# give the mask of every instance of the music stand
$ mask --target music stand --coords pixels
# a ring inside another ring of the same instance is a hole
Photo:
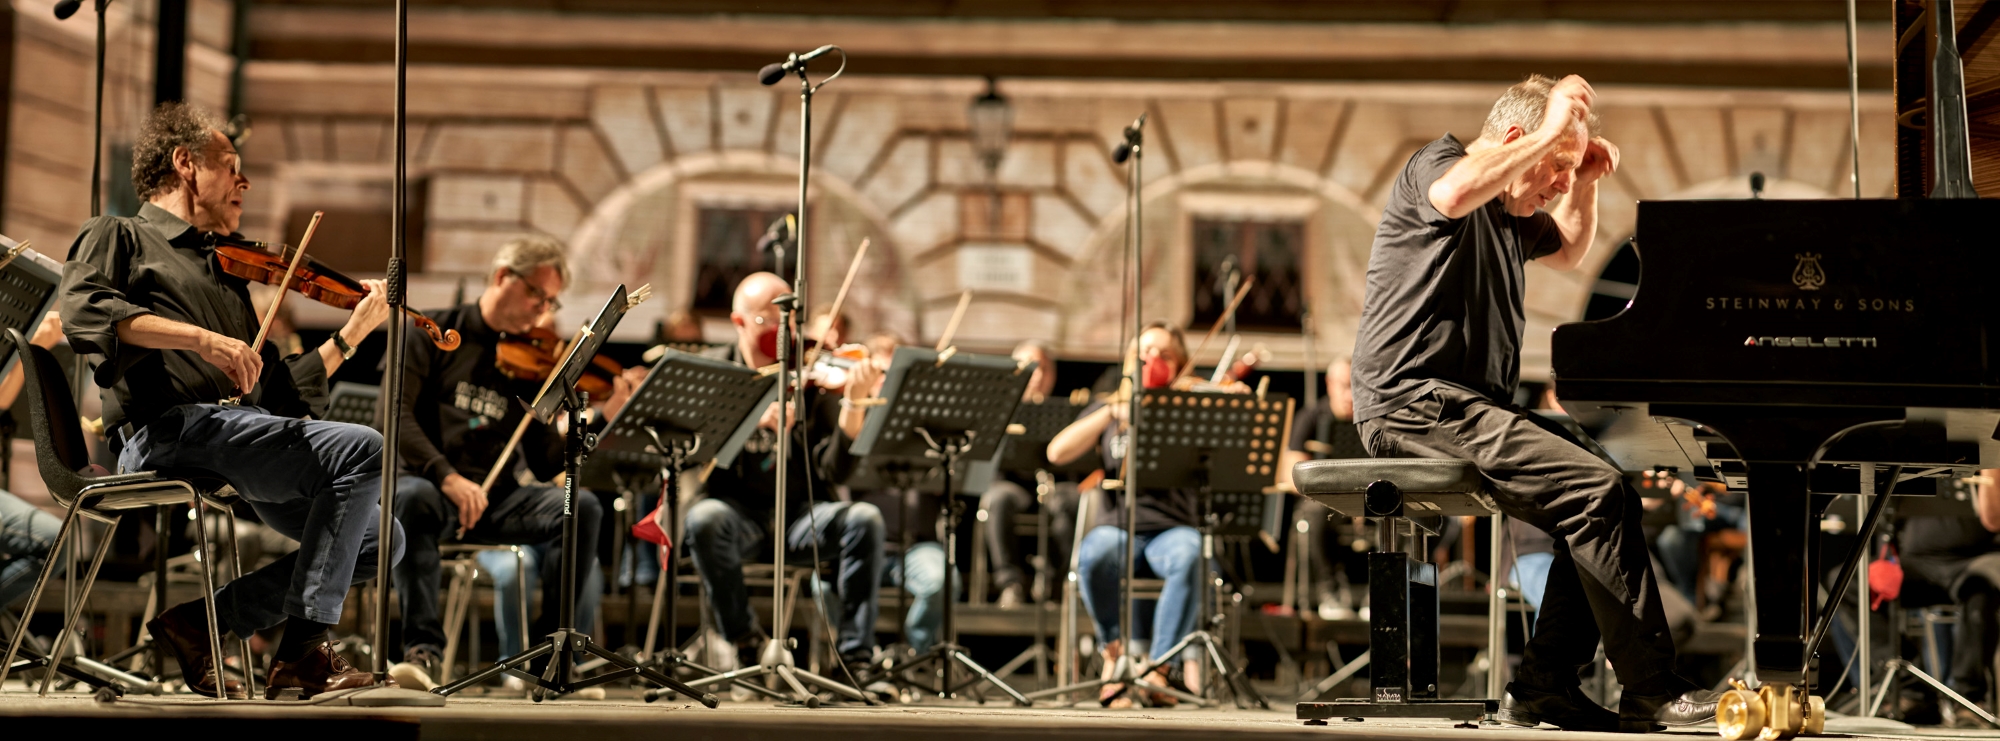
[[[894,672],[899,676],[926,664],[936,664],[938,681],[933,694],[947,699],[963,688],[984,682],[993,684],[1020,706],[1029,706],[1030,700],[972,659],[971,655],[956,643],[955,604],[950,586],[957,577],[955,538],[964,505],[952,494],[961,461],[992,460],[1024,392],[1032,366],[1001,356],[944,353],[916,347],[899,347],[884,378],[881,395],[886,405],[869,410],[862,430],[849,452],[878,466],[930,467],[938,472],[939,488],[946,498],[940,512],[944,541],[946,586],[940,640],[922,656]],[[953,682],[953,664],[962,665],[976,675],[962,683]]]
[[[1196,628],[1148,666],[1139,667],[1128,649],[1120,662],[1135,667],[1126,672],[1115,672],[1113,677],[1047,690],[1034,696],[1054,696],[1120,681],[1129,693],[1134,686],[1205,706],[1204,699],[1144,681],[1151,667],[1166,665],[1183,652],[1196,647],[1217,668],[1238,706],[1269,707],[1240,668],[1221,651],[1221,640],[1210,630],[1223,616],[1209,615],[1211,578],[1205,573],[1211,561],[1220,520],[1214,503],[1219,493],[1242,509],[1262,505],[1262,491],[1274,482],[1278,456],[1289,428],[1292,409],[1289,398],[1277,393],[1265,396],[1151,389],[1140,395],[1136,448],[1130,468],[1149,481],[1190,481],[1201,493],[1202,575],[1198,582],[1197,601],[1201,615]],[[1236,517],[1237,527],[1253,527],[1259,516]],[[1136,507],[1137,496],[1128,489],[1125,504],[1128,514]],[[1123,584],[1129,598],[1130,582]]]
[[[577,525],[574,506],[583,462],[597,442],[597,435],[586,432],[583,413],[588,403],[587,394],[575,389],[576,382],[630,305],[624,285],[619,285],[578,342],[572,344],[551,380],[530,406],[530,413],[543,424],[552,424],[558,412],[566,414],[564,504],[563,510],[560,603],[557,629],[543,641],[514,656],[452,684],[434,689],[433,693],[447,696],[505,673],[521,677],[535,687],[532,697],[536,701],[635,676],[672,689],[713,709],[719,702],[714,696],[695,689],[666,674],[646,668],[621,655],[596,645],[590,636],[575,628],[576,590],[575,578]],[[579,654],[588,654],[618,668],[581,680],[570,678]],[[525,668],[542,656],[550,657],[541,677],[528,673]]]
[[[349,423],[380,430],[379,405],[380,387],[349,382],[337,382],[331,389],[325,421]]]
[[[659,588],[666,607],[670,646],[665,653],[646,656],[643,667],[670,675],[682,666],[710,678],[722,672],[687,660],[670,637],[677,620],[674,566],[677,562],[677,533],[672,533],[678,503],[680,474],[714,459],[723,464],[731,462],[755,427],[755,415],[768,403],[777,378],[738,364],[669,349],[656,363],[615,418],[610,421],[594,448],[595,468],[660,476],[663,482],[662,503],[670,534]],[[686,693],[670,685],[644,693],[649,703],[669,691]],[[739,686],[772,693],[746,682],[735,682]],[[636,480],[638,476],[619,476],[624,481]]]
[[[1062,466],[1049,461],[1046,454],[1048,444],[1064,429],[1076,420],[1084,406],[1066,398],[1053,397],[1040,401],[1023,401],[1017,406],[997,463],[997,472],[1033,479],[1036,483],[1035,498],[1038,504],[1035,539],[1040,565],[1036,568],[1034,593],[1046,596],[1055,593],[1049,581],[1056,567],[1049,559],[1051,544],[1052,495],[1057,475],[1082,477],[1097,469],[1098,464],[1094,456],[1085,455]],[[1034,644],[1007,662],[996,673],[1004,676],[1028,661],[1034,661],[1038,684],[1045,683],[1050,662],[1045,609],[1038,602],[1035,607]]]

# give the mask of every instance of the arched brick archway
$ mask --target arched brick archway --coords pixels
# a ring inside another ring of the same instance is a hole
[[[696,264],[694,211],[702,205],[764,204],[787,210],[795,208],[798,161],[761,152],[730,151],[677,157],[637,174],[600,199],[570,237],[578,295],[599,295],[621,282],[631,287],[650,282],[655,297],[621,324],[622,337],[649,330],[653,321],[691,302]],[[869,289],[851,293],[843,310],[859,328],[893,328],[908,334],[915,324],[916,300],[906,287],[907,268],[885,224],[887,219],[842,179],[825,175],[813,176],[807,239],[810,300],[817,306],[828,304],[863,238],[872,243],[856,281]],[[565,311],[595,310],[582,307]]]
[[[1379,210],[1341,184],[1312,171],[1282,163],[1259,161],[1239,161],[1198,166],[1148,181],[1143,188],[1145,232],[1144,318],[1186,323],[1192,315],[1192,248],[1188,227],[1197,216],[1291,219],[1305,221],[1307,253],[1302,255],[1301,276],[1314,315],[1320,354],[1345,354],[1351,346],[1361,310],[1367,259]],[[1099,223],[1082,250],[1062,307],[1061,344],[1068,351],[1112,356],[1123,331],[1121,304],[1105,297],[1123,295],[1125,212],[1121,209]],[[1284,357],[1303,358],[1302,340],[1290,335],[1259,338]]]

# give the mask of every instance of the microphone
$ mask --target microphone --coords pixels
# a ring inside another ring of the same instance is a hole
[[[826,45],[802,54],[793,54],[786,62],[774,63],[760,68],[758,75],[760,83],[764,85],[773,85],[782,79],[788,74],[802,67],[804,63],[821,56],[837,48],[835,45]],[[68,3],[73,0],[63,0]]]
[[[59,20],[65,20],[76,14],[79,10],[82,4],[82,0],[61,0],[54,7],[54,15]]]
[[[1760,199],[1765,188],[1766,176],[1761,172],[1751,172],[1749,179],[1753,199]]]
[[[1129,159],[1133,151],[1142,142],[1142,129],[1147,115],[1143,113],[1135,121],[1123,130],[1123,140],[1112,150],[1112,158],[1115,164],[1123,164]]]

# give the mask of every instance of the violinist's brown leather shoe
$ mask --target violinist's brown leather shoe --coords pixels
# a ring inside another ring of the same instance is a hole
[[[155,643],[166,646],[178,662],[190,691],[205,697],[215,697],[214,678],[215,657],[210,648],[205,610],[201,602],[197,600],[170,608],[146,624],[146,628]],[[245,699],[246,693],[240,682],[225,676],[224,683],[225,696],[230,699]]]
[[[321,641],[296,662],[273,661],[266,683],[265,700],[276,700],[284,689],[300,689],[301,699],[309,699],[323,692],[376,686],[376,682],[372,674],[353,667],[335,651],[331,641]],[[382,686],[396,687],[394,679],[385,679]]]

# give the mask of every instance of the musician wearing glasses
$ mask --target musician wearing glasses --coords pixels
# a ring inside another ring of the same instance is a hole
[[[1552,534],[1556,544],[1537,629],[1504,700],[1501,719],[1517,725],[1548,723],[1570,730],[1640,731],[1705,722],[1714,717],[1717,696],[1674,674],[1675,650],[1640,526],[1640,502],[1618,470],[1594,456],[1561,426],[1509,403],[1519,379],[1519,353],[1523,341],[1525,264],[1532,259],[1559,271],[1576,268],[1591,248],[1597,225],[1597,184],[1618,165],[1618,149],[1596,133],[1595,92],[1583,78],[1533,76],[1502,93],[1476,139],[1466,144],[1448,133],[1415,152],[1396,179],[1373,244],[1362,319],[1353,356],[1354,415],[1368,451],[1375,456],[1468,459],[1481,470],[1502,511]],[[1579,691],[1578,668],[1591,662],[1600,637],[1624,691],[1618,712],[1602,708]]]
[[[515,377],[498,362],[500,342],[548,324],[571,275],[563,245],[547,236],[522,236],[505,243],[495,256],[486,289],[475,302],[433,314],[440,329],[457,330],[462,339],[456,351],[444,352],[415,332],[408,339],[399,442],[403,471],[397,483],[396,516],[411,540],[394,572],[402,613],[403,659],[389,671],[400,683],[430,690],[445,640],[438,605],[441,576],[440,542],[497,545],[534,545],[560,537],[565,496],[561,486],[522,484],[514,470],[522,463],[535,481],[551,481],[564,469],[564,435],[554,426],[530,420],[511,456],[499,461],[511,436],[527,415],[521,400],[533,400],[543,384],[539,378]],[[595,494],[580,488],[573,504],[578,522],[574,582],[581,591],[596,568],[602,506]],[[541,559],[542,610],[528,636],[551,633],[561,595],[560,557]],[[641,367],[613,377],[612,390],[591,424],[597,426],[621,409],[645,373]]]
[[[389,316],[379,280],[333,339],[314,350],[283,358],[272,344],[252,348],[259,327],[245,281],[222,271],[208,235],[235,235],[250,182],[240,171],[240,156],[211,114],[184,103],[167,103],[150,113],[133,148],[132,184],[143,203],[135,217],[97,217],[86,224],[71,249],[59,290],[64,333],[77,352],[104,355],[94,377],[124,416],[105,419],[123,470],[202,474],[227,481],[268,526],[300,542],[299,550],[223,586],[214,596],[220,629],[240,635],[285,625],[267,681],[270,696],[292,687],[306,694],[375,684],[371,675],[351,667],[334,652],[326,630],[339,621],[348,587],[375,574],[382,435],[364,426],[311,420],[325,412],[328,377],[346,357],[341,345],[357,344]],[[194,692],[215,694],[205,612],[199,599],[168,608],[146,626],[153,638],[171,649]],[[241,694],[240,684],[228,679],[226,692]]]

